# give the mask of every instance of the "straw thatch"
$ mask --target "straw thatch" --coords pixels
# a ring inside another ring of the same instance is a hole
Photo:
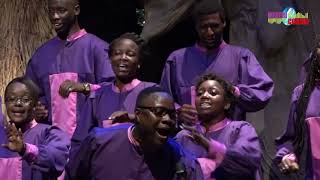
[[[47,12],[47,0],[0,0],[0,70],[0,95],[3,96],[4,89],[7,83],[16,76],[22,75],[25,71],[26,64],[36,48],[40,46],[44,42],[53,36],[54,32],[51,27]]]

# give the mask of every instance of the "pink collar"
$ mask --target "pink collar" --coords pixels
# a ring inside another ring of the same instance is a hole
[[[218,48],[212,49],[209,50],[203,47],[202,47],[197,43],[195,44],[195,48],[204,53],[209,52],[217,52],[223,49],[223,48],[228,44],[224,42],[226,41],[222,41],[222,42],[219,46]]]
[[[137,79],[133,79],[130,83],[124,85],[122,89],[121,90],[116,86],[114,85],[115,83],[112,84],[112,89],[113,91],[118,93],[122,92],[126,92],[131,90],[137,86],[141,83],[141,81]]]
[[[137,147],[141,146],[140,145],[139,142],[134,139],[133,134],[134,125],[133,125],[129,127],[127,132],[129,141],[131,144]]]
[[[208,131],[207,132],[213,132],[218,131],[226,127],[226,126],[232,121],[227,118],[225,118],[225,119],[217,123],[210,126]],[[206,131],[205,127],[201,125],[200,126],[202,131],[205,132],[206,132]]]
[[[32,121],[27,124],[23,132],[25,132],[33,128],[38,124],[34,118]]]
[[[67,37],[67,41],[70,42],[80,38],[81,37],[87,34],[86,30],[84,29],[82,29],[72,34]]]

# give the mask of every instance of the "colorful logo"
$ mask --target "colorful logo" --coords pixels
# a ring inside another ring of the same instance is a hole
[[[273,23],[279,24],[283,23],[283,24],[288,26],[291,25],[307,25],[311,22],[310,21],[308,17],[308,13],[303,14],[299,12],[297,13],[294,8],[290,7],[286,7],[282,12],[268,12],[268,23],[271,24],[275,24]]]

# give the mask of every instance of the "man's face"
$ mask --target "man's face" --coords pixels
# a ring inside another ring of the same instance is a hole
[[[75,24],[76,20],[76,16],[78,16],[80,12],[80,10],[79,5],[74,1],[76,0],[49,0],[48,4],[49,14],[49,18],[54,28],[58,35],[61,34],[68,34],[73,25]]]
[[[145,142],[152,147],[158,147],[164,144],[167,140],[170,135],[173,135],[176,123],[176,113],[173,100],[167,93],[161,92],[157,92],[151,94],[145,99],[141,105],[137,106],[136,111],[138,118],[138,124],[141,130],[144,137]]]
[[[223,30],[225,26],[225,24],[221,19],[219,13],[213,13],[215,14],[205,15],[198,17],[196,24],[196,29],[198,34],[199,42],[200,45],[208,49],[218,48],[222,41],[223,35]]]

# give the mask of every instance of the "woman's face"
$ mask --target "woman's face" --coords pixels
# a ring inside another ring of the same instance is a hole
[[[139,65],[139,48],[137,44],[133,41],[129,39],[121,39],[115,44],[114,45],[113,50],[110,56],[110,57],[112,68],[115,74],[117,79],[124,80],[131,80],[135,78]]]
[[[5,103],[7,111],[7,113],[10,119],[10,121],[16,124],[16,126],[20,126],[31,121],[33,118],[33,108],[35,104],[30,91],[28,90],[27,86],[21,83],[17,82],[16,83],[10,84],[5,95]]]
[[[207,80],[200,84],[199,89],[198,87],[196,95],[197,93],[195,104],[196,104],[196,108],[198,112],[198,116],[202,119],[206,117],[210,117],[211,118],[216,117],[222,115],[224,115],[226,109],[230,108],[230,104],[225,98],[225,93],[223,87],[217,81],[213,80]]]

